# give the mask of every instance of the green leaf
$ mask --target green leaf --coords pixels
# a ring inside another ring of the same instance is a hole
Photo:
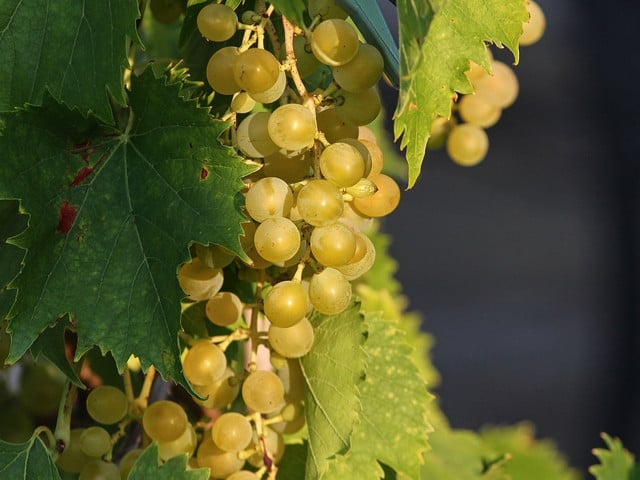
[[[396,321],[385,319],[379,312],[365,315],[368,337],[364,347],[367,358],[366,378],[359,386],[361,393],[362,412],[354,431],[350,450],[330,463],[326,478],[331,479],[358,478],[376,479],[384,477],[384,472],[376,460],[411,478],[419,478],[422,455],[428,449],[427,432],[432,429],[427,420],[427,409],[430,398],[423,380],[409,358],[411,351],[406,342],[403,334],[396,326]]]
[[[25,251],[14,245],[6,243],[7,239],[16,235],[23,231],[27,226],[28,216],[20,214],[18,210],[19,205],[16,200],[4,200],[0,202],[0,264],[2,267],[0,270],[0,321],[4,319],[15,299],[15,291],[8,291],[7,287],[9,283],[20,271],[21,267],[21,263],[24,257]]]
[[[100,118],[107,122],[113,120],[107,91],[121,104],[127,103],[123,83],[123,69],[127,64],[127,55],[130,39],[137,40],[136,21],[138,14],[137,0],[116,0],[87,2],[40,0],[8,0],[0,3],[0,49],[3,53],[3,60],[0,66],[0,110],[8,110],[25,104],[42,105],[46,88],[54,98],[80,110],[84,114],[91,110]]]
[[[601,464],[589,467],[589,472],[598,480],[635,480],[640,477],[639,469],[635,464],[633,455],[624,448],[620,439],[611,437],[603,432],[602,437],[607,446],[607,449],[597,448],[593,450],[593,454],[597,457]]]
[[[292,23],[303,28],[305,24],[304,21],[304,13],[306,9],[306,2],[298,0],[275,0],[270,2],[274,5],[276,9]]]
[[[20,198],[22,207],[31,215],[29,229],[15,239],[17,244],[28,250],[23,271],[11,285],[20,291],[10,315],[10,331],[14,332],[9,362],[17,361],[43,330],[68,311],[77,325],[78,339],[77,358],[96,344],[103,352],[111,351],[121,372],[131,353],[138,355],[145,369],[153,363],[163,375],[185,384],[181,371],[177,335],[180,328],[180,300],[184,296],[177,282],[177,266],[189,259],[188,242],[216,243],[243,256],[238,238],[241,233],[241,177],[250,171],[229,147],[222,146],[216,139],[228,125],[212,119],[205,110],[179,98],[179,85],[168,85],[149,71],[132,81],[130,123],[124,131],[108,130],[94,121],[84,121],[79,115],[51,102],[44,108],[34,108],[5,116],[7,126],[0,137],[0,151],[4,152],[0,174],[0,198]]]
[[[510,459],[502,465],[504,469],[513,479],[522,480],[538,480],[542,478],[546,480],[575,480],[579,477],[576,472],[569,468],[566,461],[559,453],[556,446],[548,440],[536,440],[534,427],[528,423],[522,423],[514,426],[500,427],[486,427],[481,430],[480,435],[486,450],[491,456],[507,454]]]
[[[299,444],[287,444],[285,450],[285,454],[278,464],[277,480],[300,480],[305,477],[305,462],[308,452],[308,447],[306,442]]]
[[[21,444],[11,444],[0,440],[0,478],[15,480],[30,480],[34,479],[43,480],[60,480],[60,476],[56,467],[46,447],[40,438],[34,435],[29,441]]]
[[[208,480],[209,476],[209,468],[203,468],[191,470],[187,470],[188,457],[186,454],[173,457],[163,463],[159,460],[157,444],[154,442],[148,447],[142,453],[135,463],[128,477],[128,480]]]
[[[455,92],[470,93],[472,88],[464,73],[468,69],[470,59],[488,69],[490,65],[484,42],[492,42],[501,47],[505,45],[513,52],[516,64],[518,60],[518,39],[522,32],[522,23],[529,20],[524,0],[398,0],[398,9],[400,32],[400,96],[395,114],[394,131],[396,140],[402,135],[401,148],[405,148],[409,167],[408,188],[413,187],[419,175],[433,121],[437,115],[449,118],[451,111],[451,99],[455,96]]]
[[[307,386],[305,406],[306,418],[309,434],[308,452],[305,478],[309,480],[322,478],[328,467],[329,459],[335,455],[346,452],[350,445],[350,437],[361,409],[357,384],[361,383],[365,370],[365,353],[362,347],[364,339],[364,323],[357,303],[341,313],[331,316],[314,314],[310,320],[314,327],[315,337],[314,345],[311,351],[301,359],[302,370]]]

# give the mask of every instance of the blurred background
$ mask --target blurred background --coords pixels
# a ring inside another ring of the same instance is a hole
[[[536,424],[538,437],[552,437],[574,466],[584,469],[595,462],[590,449],[603,444],[598,435],[603,431],[622,438],[626,446],[640,456],[640,274],[639,270],[640,222],[640,142],[638,86],[640,53],[637,43],[637,22],[640,18],[640,1],[597,2],[590,0],[538,0],[547,17],[547,32],[538,44],[522,48],[520,65],[515,69],[520,81],[520,98],[504,112],[501,121],[488,131],[491,144],[488,156],[478,167],[464,168],[454,165],[443,151],[428,152],[417,187],[405,193],[398,210],[386,219],[385,230],[393,236],[391,253],[399,262],[398,276],[410,301],[410,309],[422,312],[425,329],[435,335],[434,361],[443,376],[436,393],[454,428],[476,428],[487,423],[499,424],[530,420]],[[383,91],[391,112],[395,103],[395,91]],[[509,63],[513,60],[500,52],[496,57]]]

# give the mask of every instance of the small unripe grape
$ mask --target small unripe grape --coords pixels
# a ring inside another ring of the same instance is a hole
[[[263,92],[273,86],[276,82],[280,73],[280,64],[275,56],[267,50],[256,48],[251,48],[238,55],[233,66],[233,73],[236,83],[243,89],[251,94],[255,92]]]
[[[279,147],[288,150],[301,150],[313,146],[314,141],[317,131],[315,113],[300,104],[287,104],[281,106],[274,110],[269,118],[268,125],[269,136]]]
[[[228,46],[220,49],[213,54],[207,64],[206,72],[207,80],[212,89],[217,92],[224,95],[231,95],[241,90],[240,86],[235,80],[233,73],[233,67],[238,56],[238,48],[234,46]]]
[[[299,213],[306,222],[314,226],[321,226],[333,223],[339,218],[343,211],[344,203],[341,193],[337,187],[327,180],[320,179],[312,180],[299,191],[296,202]]]
[[[351,300],[351,285],[347,279],[337,270],[328,266],[321,272],[313,275],[311,279],[309,291],[309,297],[314,307],[318,312],[330,315],[339,313],[346,309]]]
[[[300,282],[292,281],[283,281],[274,285],[268,292],[264,302],[264,308],[265,314],[271,323],[283,328],[290,327],[294,325],[303,319],[307,312],[308,295],[306,290]]]
[[[293,202],[293,195],[290,187],[285,181],[277,177],[267,177],[256,181],[247,192],[245,198],[245,207],[249,215],[255,220],[259,222],[263,222],[269,218],[287,217],[291,209]],[[254,245],[255,243],[255,232],[254,234]]]
[[[298,358],[307,354],[310,350],[314,341],[314,333],[312,325],[307,318],[303,319],[291,327],[285,328],[278,327],[272,324],[269,328],[268,336],[271,348],[284,357],[289,358]]]
[[[227,366],[227,362],[225,354],[217,345],[213,344],[208,340],[199,340],[193,344],[184,358],[183,363],[183,368],[185,376],[191,384],[200,385],[209,385],[222,377]]]
[[[474,166],[481,162],[485,157],[487,153],[489,145],[488,137],[485,131],[479,126],[468,124],[462,124],[454,127],[450,132],[447,141],[447,153],[452,160],[459,165],[464,166]]]
[[[336,98],[336,113],[346,122],[356,125],[366,125],[374,121],[380,112],[381,108],[381,100],[376,88],[373,87],[357,93],[341,90]]]
[[[265,259],[276,264],[284,262],[292,258],[298,251],[300,247],[301,236],[297,226],[289,218],[278,217],[276,218],[268,218],[261,223],[257,228],[254,238],[255,250]]]
[[[530,16],[529,21],[523,24],[523,33],[519,40],[519,44],[522,46],[527,46],[535,43],[543,36],[546,25],[546,21],[544,13],[538,4],[532,0],[527,1],[527,9]]]
[[[361,92],[374,86],[382,76],[384,69],[384,61],[382,56],[378,49],[369,44],[360,44],[357,54],[353,59],[344,65],[333,67],[332,69],[334,80],[339,84],[342,89],[352,92]]]
[[[201,34],[210,41],[221,42],[228,40],[235,34],[237,26],[238,20],[237,16],[233,9],[223,4],[212,3],[205,6],[199,13],[197,19],[197,27]]]
[[[144,412],[142,421],[144,430],[151,439],[160,442],[169,442],[178,439],[185,431],[189,424],[187,416],[183,408],[178,404],[172,401],[166,400],[160,400],[149,405]]]
[[[236,322],[242,314],[243,304],[237,295],[231,292],[219,292],[208,300],[205,309],[206,318],[214,324],[220,326],[229,326]]]
[[[334,66],[344,65],[353,59],[358,52],[359,42],[358,35],[354,27],[344,20],[335,18],[321,21],[312,32],[311,41],[311,46],[313,53],[319,61],[327,65]]]
[[[382,217],[387,215],[396,209],[399,203],[401,194],[397,182],[390,177],[384,174],[380,174],[371,178],[378,190],[372,195],[366,197],[353,199],[352,205],[355,210],[363,215],[371,217]]]
[[[241,451],[248,447],[252,439],[253,430],[249,421],[241,414],[234,412],[228,412],[217,418],[211,430],[212,439],[219,448],[225,451]]]
[[[354,255],[356,248],[356,238],[352,230],[348,227],[340,223],[335,223],[315,228],[312,233],[310,239],[311,252],[321,265],[334,267],[346,264]]]
[[[278,376],[272,372],[263,370],[257,370],[250,373],[244,381],[242,387],[242,397],[245,403],[251,410],[261,413],[269,413],[274,411],[281,407],[284,403],[284,387],[282,382]]]
[[[119,389],[115,387],[107,385],[103,385],[96,388],[89,393],[86,402],[86,407],[89,414],[96,422],[107,425],[115,424],[121,420],[127,415],[129,406],[126,395]]]
[[[183,264],[178,271],[178,280],[182,289],[190,300],[198,301],[207,300],[218,292],[222,286],[224,279],[222,270],[207,267],[196,257],[189,263]]]

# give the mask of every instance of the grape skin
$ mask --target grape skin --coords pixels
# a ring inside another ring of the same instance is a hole
[[[462,124],[454,127],[449,134],[447,141],[447,153],[452,160],[459,165],[464,166],[475,166],[484,159],[488,150],[489,144],[488,136],[484,130],[476,125],[466,124]]]

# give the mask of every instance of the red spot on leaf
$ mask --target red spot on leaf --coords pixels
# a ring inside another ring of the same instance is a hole
[[[87,177],[92,173],[95,167],[96,166],[92,167],[82,167],[78,173],[76,175],[70,185],[71,187],[75,187],[81,184],[84,180]]]
[[[412,102],[411,102],[409,106],[409,110],[412,111],[418,110],[418,107],[416,103]]]
[[[205,180],[208,177],[209,173],[208,169],[204,167],[202,167],[200,176],[201,180]]]
[[[60,208],[59,213],[58,225],[57,230],[62,233],[66,235],[70,230],[75,220],[77,213],[77,208],[69,204],[67,200],[65,200]]]

